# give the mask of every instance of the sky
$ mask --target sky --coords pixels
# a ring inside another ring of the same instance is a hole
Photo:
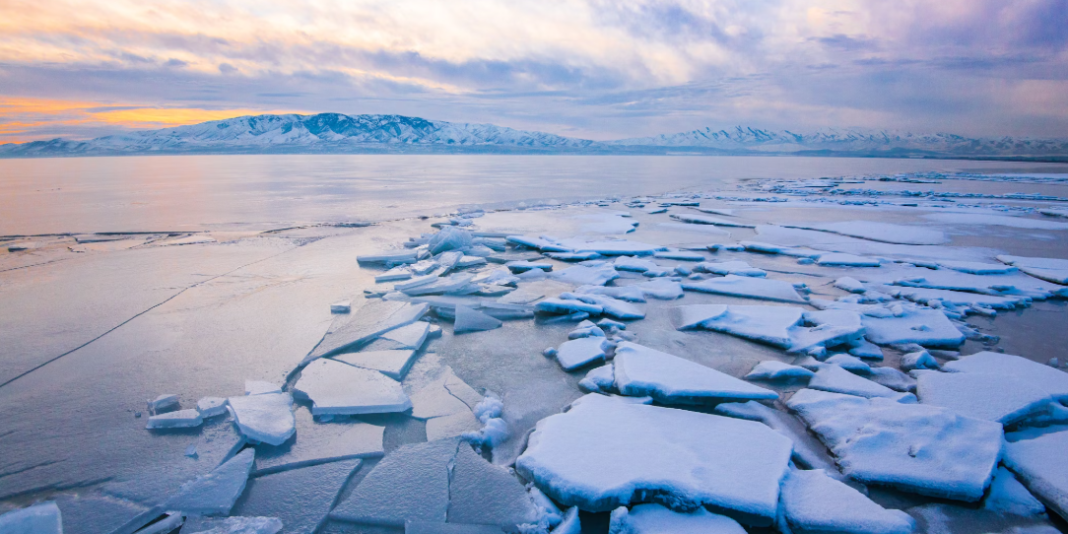
[[[402,114],[446,121],[488,123],[588,139],[607,140],[737,125],[803,131],[827,127],[854,127],[991,136],[1068,137],[1068,0],[813,0],[658,0],[381,0],[0,0],[0,143],[57,138],[84,139],[136,129],[159,128],[258,113]]]

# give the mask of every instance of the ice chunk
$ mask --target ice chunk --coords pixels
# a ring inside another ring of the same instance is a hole
[[[305,363],[319,357],[348,351],[372,340],[379,335],[410,324],[420,319],[429,309],[429,305],[425,303],[412,304],[400,301],[374,301],[365,302],[355,313],[348,315],[338,315],[322,340],[302,362]]]
[[[190,428],[200,426],[203,422],[201,415],[196,409],[187,409],[151,416],[148,420],[146,427],[148,429]]]
[[[54,502],[46,502],[4,513],[0,517],[0,532],[7,534],[63,534],[62,520],[60,510]]]
[[[561,261],[567,261],[571,262],[584,261],[596,259],[601,257],[601,255],[595,252],[553,252],[545,254],[549,257]]]
[[[835,354],[824,361],[829,364],[834,364],[856,374],[867,375],[871,373],[871,368],[868,364],[853,356],[846,354]]]
[[[786,405],[801,417],[834,454],[843,473],[862,483],[888,485],[919,494],[974,502],[981,498],[999,459],[1002,445],[1002,430],[999,424],[961,416],[943,408],[921,404],[904,404],[882,398],[867,399],[857,396],[804,389],[793,395]]]
[[[627,256],[618,256],[613,263],[614,267],[617,271],[644,272],[650,270],[659,269],[659,266],[653,261]]]
[[[800,308],[785,306],[740,306],[732,305],[727,307],[727,312],[697,323],[702,328],[726,333],[783,348],[789,347],[794,342],[791,338],[791,329],[801,321],[803,313]],[[709,308],[709,312],[716,311]]]
[[[425,272],[422,273],[418,272],[406,265],[399,265],[379,275],[376,275],[374,279],[376,283],[407,280],[411,278],[414,272],[416,274],[425,274]]]
[[[240,397],[229,397],[228,404],[236,424],[244,436],[249,439],[274,445],[280,445],[295,433],[295,420],[291,409],[293,404],[292,396],[288,393],[268,393],[264,394]]]
[[[580,265],[576,265],[571,267],[554,272],[550,276],[552,279],[571,284],[577,285],[602,286],[620,276],[612,265],[603,265],[599,267],[589,267]]]
[[[704,304],[700,305],[691,305],[679,306],[672,309],[672,321],[677,330],[689,330],[699,328],[707,321],[711,321],[723,316],[727,313],[727,306],[718,304]],[[800,320],[800,312],[797,319]]]
[[[632,320],[645,318],[645,313],[633,305],[621,300],[616,299],[606,295],[592,294],[588,293],[577,295],[578,299],[589,304],[598,306],[602,308],[602,314],[621,320]]]
[[[640,283],[629,287],[637,289],[642,295],[658,299],[671,300],[682,298],[684,294],[682,285],[678,282],[666,279],[658,279]]]
[[[938,372],[918,372],[917,377],[917,395],[922,403],[944,407],[964,416],[998,422],[1008,426],[1021,420],[1038,411],[1044,410],[1052,400],[1048,392],[1019,377],[1008,374],[996,374],[977,372],[942,373]]]
[[[1017,268],[1003,264],[967,261],[940,260],[936,262],[939,267],[967,273],[980,275],[1003,274],[1014,272]]]
[[[1068,519],[1068,462],[1064,462],[1064,453],[1068,448],[1068,430],[1047,434],[1034,438],[1007,443],[1004,460],[1007,467],[1017,475],[1026,488],[1062,518]]]
[[[793,285],[783,281],[732,275],[728,275],[721,278],[715,278],[696,282],[688,281],[681,282],[684,289],[709,293],[769,300],[804,303],[805,301],[796,291]]]
[[[889,367],[872,367],[868,378],[873,381],[896,391],[903,392],[914,392],[916,388],[916,380],[904,373],[896,369]]]
[[[330,309],[331,313],[336,314],[346,314],[350,313],[351,309],[351,301],[340,301],[334,303],[330,305]]]
[[[877,504],[855,489],[826,475],[823,470],[800,471],[792,470],[787,474],[782,487],[782,507],[785,520],[791,529],[798,532],[832,532],[846,534],[911,534],[915,528],[915,521],[907,514],[898,510],[888,510]]]
[[[579,382],[579,386],[587,392],[603,392],[608,391],[614,388],[615,380],[613,365],[610,363],[590,370],[583,379]]]
[[[163,504],[162,509],[180,511],[190,515],[228,515],[245,488],[254,460],[254,450],[247,448],[209,473],[185,484],[170,498]]]
[[[278,534],[283,529],[283,522],[277,518],[269,517],[230,517],[221,519],[195,518],[187,520],[181,534]]]
[[[587,320],[580,323],[577,328],[569,333],[568,338],[571,339],[575,339],[589,337],[605,337],[605,334],[603,330],[593,323]]]
[[[476,454],[470,445],[461,443],[456,454],[449,486],[449,504],[447,513],[448,523],[486,524],[497,525],[508,531],[516,531],[520,525],[537,523],[541,515],[523,484],[506,468],[491,464]]]
[[[673,511],[659,504],[639,504],[628,511],[626,507],[620,507],[611,513],[609,529],[609,534],[743,534],[747,532],[735,520],[725,516],[711,513],[702,508],[695,511],[686,513]]]
[[[703,255],[697,252],[677,250],[670,250],[668,251],[658,252],[654,253],[654,257],[658,258],[682,261],[701,261],[705,259]]]
[[[179,398],[177,394],[161,394],[156,399],[148,401],[147,406],[147,411],[150,413],[160,413],[165,411],[177,409],[179,406]]]
[[[983,501],[983,508],[996,512],[1024,516],[1043,515],[1047,508],[1031,494],[1006,467],[998,467],[991,483],[989,493]]]
[[[1019,356],[983,351],[945,364],[944,370],[951,372],[982,373],[1014,377],[1044,391],[1053,398],[1062,401],[1068,400],[1068,373],[1041,364]]]
[[[201,417],[205,419],[225,414],[227,412],[226,407],[226,399],[218,397],[204,397],[198,400],[196,409],[199,412]]]
[[[179,528],[183,526],[185,519],[181,512],[170,512],[163,518],[136,531],[136,534],[171,534]]]
[[[408,325],[397,328],[381,335],[380,339],[394,342],[397,349],[408,349],[417,350],[422,347],[429,333],[430,323],[423,321],[417,321]]]
[[[475,275],[471,273],[457,273],[444,277],[440,277],[428,284],[421,284],[415,287],[401,290],[404,294],[410,296],[415,296],[439,294],[459,292],[469,286]]]
[[[418,259],[419,251],[415,250],[405,250],[385,253],[376,255],[365,255],[356,257],[359,264],[369,263],[400,264],[411,263],[415,263]]]
[[[576,289],[576,294],[596,294],[609,296],[613,298],[630,302],[646,302],[645,295],[641,288],[646,284],[652,284],[660,282],[671,282],[667,280],[653,280],[655,281],[645,282],[629,286],[617,287],[603,287],[592,285],[585,285]]]
[[[325,522],[330,511],[344,485],[362,463],[358,458],[285,471],[257,477],[250,480],[244,497],[234,510],[234,515],[277,517],[283,524],[286,532],[301,533],[312,533],[318,531]]]
[[[975,292],[999,296],[1016,296],[1042,300],[1054,297],[1068,297],[1068,288],[1018,273],[990,275],[977,275],[949,270],[934,270],[915,268],[908,270],[898,270],[897,274],[889,277],[894,285],[913,287]]]
[[[939,304],[966,307],[988,308],[992,310],[999,310],[1004,309],[1009,310],[1030,305],[1031,301],[1029,297],[1013,295],[1003,296],[989,295],[958,291],[938,289],[905,287],[900,289],[895,287],[887,292],[911,301],[927,305]]]
[[[492,525],[462,524],[425,521],[405,521],[404,534],[501,534],[502,531],[500,527]],[[1016,533],[1019,534],[1045,534],[1043,533]]]
[[[721,275],[733,275],[764,278],[767,274],[767,271],[750,266],[746,261],[727,261],[725,262],[701,262],[694,266],[693,271],[700,272],[711,273]]]
[[[754,225],[726,219],[704,215],[688,214],[673,214],[669,217],[684,222],[694,224],[703,224],[728,227],[754,228]]]
[[[383,455],[383,445],[384,427],[353,420],[336,420],[328,423],[316,422],[308,409],[300,406],[295,413],[297,431],[296,438],[277,446],[260,443],[255,446],[256,451],[255,476],[342,460],[376,457]]]
[[[482,426],[477,430],[463,433],[463,439],[479,446],[492,448],[507,440],[511,435],[508,423],[502,418],[503,404],[500,399],[490,393],[475,406],[474,412]]]
[[[880,397],[902,402],[915,402],[915,397],[910,393],[902,393],[894,391],[877,383],[858,376],[836,365],[830,364],[820,364],[814,377],[810,379],[808,387],[817,390],[854,395],[866,398]]]
[[[816,260],[816,263],[821,266],[858,267],[879,267],[882,263],[877,259],[845,253],[825,253],[819,255]]]
[[[501,327],[503,323],[499,320],[486,314],[463,305],[457,305],[454,327],[454,333],[458,334],[461,333],[483,331],[490,330]]]
[[[876,317],[866,314],[861,317],[867,339],[877,344],[884,345],[914,343],[927,347],[959,347],[964,341],[965,337],[949,320],[942,311],[934,309],[910,309],[900,316]]]
[[[834,286],[845,291],[853,293],[864,293],[866,290],[862,283],[851,277],[841,277],[834,282]]]
[[[823,223],[805,225],[783,225],[787,228],[814,230],[888,243],[919,245],[936,245],[946,243],[950,240],[941,230],[933,229],[928,226],[910,226],[868,221],[845,221],[841,222]]]
[[[771,360],[759,362],[745,378],[749,380],[759,379],[772,381],[777,380],[805,380],[812,377],[815,374],[811,371],[802,367],[787,364],[778,361]]]
[[[535,310],[539,312],[555,314],[570,314],[578,312],[584,312],[593,315],[600,315],[604,309],[600,306],[586,303],[579,300],[565,300],[557,298],[550,298],[538,302],[535,306]]]
[[[157,510],[153,510],[124,499],[86,492],[78,495],[61,495],[55,498],[55,503],[58,507],[64,524],[63,530],[64,534],[86,534],[131,532],[160,515]],[[0,520],[0,532],[9,533]]]
[[[554,534],[582,534],[581,522],[579,514],[579,510],[577,506],[573,506],[567,510],[563,517],[562,521],[553,531]]]
[[[881,348],[863,338],[853,340],[849,343],[850,347],[848,352],[852,355],[863,358],[878,360],[883,360],[884,356]]]
[[[383,458],[358,485],[331,513],[332,518],[345,521],[397,527],[402,527],[406,520],[446,522],[449,503],[449,465],[456,455],[458,440],[454,438],[423,443],[403,445]]]
[[[806,352],[816,348],[824,348],[856,343],[861,339],[865,331],[859,314],[851,310],[831,309],[832,310],[808,311],[804,312],[803,316],[805,323],[815,325],[811,327],[795,327],[790,330],[791,341],[789,352]]]
[[[778,399],[778,394],[773,391],[751,384],[716,370],[673,355],[630,342],[622,342],[617,346],[613,362],[615,373],[615,387],[623,395],[640,397],[650,396],[657,401],[666,404],[680,404],[713,403],[738,400],[767,399]]]
[[[930,353],[925,350],[921,350],[908,353],[902,356],[900,364],[902,370],[909,371],[917,369],[939,369],[940,367],[938,363]]]
[[[605,339],[600,337],[589,337],[567,341],[559,346],[556,357],[559,363],[564,370],[571,371],[595,361],[603,360],[605,356]]]
[[[435,255],[446,251],[455,250],[460,250],[471,246],[472,242],[472,236],[470,232],[451,226],[444,226],[428,241],[428,249],[430,253]]]
[[[488,263],[484,257],[476,256],[464,255],[456,262],[455,267],[458,268],[466,268],[475,266],[480,265],[484,265]]]
[[[516,235],[506,237],[507,241],[514,244],[549,252],[567,252],[572,250],[570,248],[547,238],[541,237],[523,236]]]
[[[607,256],[616,256],[620,255],[637,256],[651,255],[664,248],[659,246],[623,240],[588,241],[581,239],[568,239],[560,241],[559,244],[567,249],[578,252],[586,251],[595,252]]]
[[[547,272],[552,270],[553,267],[551,263],[525,261],[513,261],[505,264],[506,267],[513,273],[517,274],[532,270],[537,269]]]
[[[736,516],[744,522],[759,526],[771,524],[776,515],[779,485],[790,457],[791,441],[759,423],[681,410],[621,402],[598,394],[590,394],[574,402],[568,412],[543,419],[529,437],[527,450],[517,459],[516,470],[556,501],[568,506],[577,505],[583,510],[606,511],[628,503],[656,500],[681,510],[693,510],[702,505],[711,506]]]
[[[377,371],[359,368],[329,359],[319,359],[308,364],[301,372],[300,377],[294,386],[293,393],[309,399],[313,402],[312,413],[316,415],[337,414],[359,414],[403,412],[412,407],[411,403],[398,382]]]
[[[330,358],[356,367],[378,371],[395,380],[402,380],[407,373],[415,359],[416,351],[412,350],[384,350],[380,351],[368,351],[355,353],[339,354]]]
[[[1068,260],[1064,259],[1012,256],[1010,255],[1000,255],[996,258],[1003,263],[1015,266],[1025,273],[1036,278],[1050,282],[1063,285],[1068,285]]]

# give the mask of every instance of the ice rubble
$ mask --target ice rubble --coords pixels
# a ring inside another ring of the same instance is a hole
[[[904,393],[898,392],[850,372],[837,365],[831,364],[820,364],[814,376],[809,380],[808,387],[817,390],[858,396],[866,398],[885,398],[900,402],[915,402],[915,396],[910,393]]]
[[[614,387],[623,395],[639,397],[650,396],[657,401],[666,404],[714,403],[727,401],[760,399],[773,400],[778,398],[778,394],[773,391],[753,385],[711,368],[631,342],[622,342],[616,347],[614,360]]]
[[[682,285],[684,289],[709,293],[769,300],[802,303],[806,302],[796,291],[793,285],[783,281],[732,275],[719,278],[714,278],[695,282],[683,280]]]
[[[209,473],[185,484],[161,506],[163,510],[176,510],[191,515],[228,515],[245,488],[254,460],[254,449],[246,449],[241,452]]]
[[[295,421],[292,411],[293,399],[289,393],[269,393],[267,394],[228,398],[228,404],[235,422],[243,435],[249,439],[274,445],[281,445],[295,433]]]
[[[1064,454],[1068,447],[1068,430],[1043,435],[1032,439],[1026,439],[1007,443],[1004,460],[1007,467],[1015,473],[1026,488],[1062,518],[1068,519],[1068,464],[1064,460]]]
[[[315,532],[325,523],[331,508],[345,484],[362,463],[360,459],[349,459],[283,471],[256,477],[250,480],[242,498],[233,511],[233,515],[271,517],[280,519],[286,532]]]
[[[1068,285],[1068,260],[1062,259],[1031,257],[1026,257],[1007,255],[1000,255],[996,258],[1002,262],[1016,267],[1025,273],[1039,279],[1063,285]]]
[[[1032,516],[1045,514],[1047,508],[1029,492],[1017,479],[1012,472],[1004,467],[998,467],[991,483],[989,492],[983,501],[983,508],[991,511],[1022,516]]]
[[[569,411],[541,420],[529,438],[527,450],[517,459],[516,469],[557,502],[591,511],[607,511],[630,503],[659,502],[680,510],[693,510],[702,505],[713,507],[752,525],[769,525],[775,518],[778,502],[779,484],[785,472],[791,449],[791,441],[759,423],[681,410],[627,403],[597,394],[590,394],[572,403]]]
[[[872,367],[868,378],[873,381],[896,391],[903,392],[915,392],[916,386],[916,380],[907,374],[891,367]]]
[[[737,521],[725,516],[711,513],[702,508],[692,512],[675,512],[659,504],[640,504],[629,510],[625,507],[619,507],[610,514],[609,534],[745,534],[745,530]]]
[[[357,421],[336,420],[331,422],[316,422],[308,409],[300,406],[295,413],[297,439],[290,440],[278,446],[261,443],[256,445],[255,476],[342,460],[377,457],[384,454],[383,441],[385,427]]]
[[[406,350],[394,350],[366,351],[354,353],[348,353],[336,355],[330,358],[356,367],[378,371],[395,380],[402,380],[411,366],[415,359],[416,351],[408,349]]]
[[[896,510],[888,510],[877,504],[855,489],[826,475],[823,470],[812,470],[808,471],[790,470],[782,484],[782,509],[784,518],[790,529],[799,532],[832,532],[844,534],[910,534],[915,528],[915,521],[906,513]]]
[[[604,338],[598,337],[587,337],[567,341],[561,344],[557,350],[556,359],[565,371],[571,371],[593,362],[604,359],[606,342]]]
[[[293,389],[295,394],[312,401],[312,411],[313,415],[342,414],[362,414],[403,412],[411,407],[411,403],[398,382],[377,371],[359,368],[326,358],[311,362],[303,370]]]
[[[759,362],[745,377],[748,380],[766,380],[770,381],[783,380],[797,380],[802,379],[806,380],[814,376],[814,372],[799,366],[791,365],[781,362],[773,360]]]
[[[1002,428],[1000,424],[964,417],[943,408],[921,404],[904,404],[882,398],[867,399],[857,396],[804,389],[793,395],[786,405],[801,417],[834,454],[843,473],[862,483],[886,485],[923,495],[975,502],[982,497],[1001,455],[1002,443]]]
[[[0,515],[0,532],[7,534],[63,534],[61,511],[54,502],[45,502],[9,512]]]

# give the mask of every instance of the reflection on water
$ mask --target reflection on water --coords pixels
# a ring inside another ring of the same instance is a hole
[[[425,214],[467,204],[503,204],[536,200],[573,200],[615,194],[655,193],[691,187],[732,189],[735,182],[749,178],[794,178],[904,172],[1041,168],[1015,163],[886,159],[759,157],[403,155],[216,155],[208,156],[161,156],[0,160],[0,235],[113,231],[187,231],[233,224],[248,224],[259,227],[293,223],[350,220],[379,220]]]

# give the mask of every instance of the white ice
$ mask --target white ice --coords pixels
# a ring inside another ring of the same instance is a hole
[[[701,261],[706,258],[701,254],[696,252],[679,250],[668,250],[670,251],[656,252],[653,256],[657,258],[668,259],[682,261]]]
[[[882,345],[915,343],[927,347],[941,347],[954,348],[960,346],[964,341],[965,337],[949,320],[942,311],[934,309],[902,307],[902,316],[876,317],[866,314],[861,317],[865,331],[865,337],[871,342]]]
[[[748,380],[766,380],[770,381],[787,380],[804,380],[810,378],[815,375],[812,371],[799,366],[786,364],[775,360],[769,360],[758,363],[745,377]]]
[[[637,257],[625,256],[618,256],[613,262],[614,268],[618,271],[643,272],[660,268],[655,262]]]
[[[866,290],[862,283],[854,278],[848,276],[839,278],[834,282],[834,286],[845,291],[852,293],[864,293]]]
[[[376,275],[374,279],[376,283],[407,280],[411,278],[413,274],[413,269],[406,265],[399,265],[379,275]],[[420,273],[416,272],[416,274],[426,274],[424,273]]]
[[[567,250],[579,252],[584,251],[596,252],[604,256],[635,255],[653,255],[656,251],[664,249],[662,247],[643,243],[621,240],[588,241],[583,239],[566,239],[560,241],[560,245],[567,248]]]
[[[397,381],[377,371],[359,368],[325,358],[311,362],[303,369],[300,377],[294,386],[293,393],[313,401],[312,411],[313,415],[362,414],[402,412],[412,407],[411,402]]]
[[[920,372],[915,374],[917,379],[917,395],[921,403],[944,407],[965,416],[997,422],[1006,426],[1011,425],[1046,407],[1053,400],[1048,392],[1019,377],[1008,374],[998,374],[978,372],[959,372],[953,373],[931,372]]]
[[[866,363],[854,356],[846,354],[835,354],[825,360],[825,363],[837,365],[853,373],[863,375],[869,375],[871,372],[871,367]]]
[[[274,445],[281,445],[295,433],[295,421],[292,411],[293,399],[289,393],[269,393],[267,394],[228,398],[228,405],[233,415],[236,424],[243,435],[249,439]]]
[[[728,227],[753,228],[755,225],[743,223],[738,221],[704,215],[692,214],[673,214],[669,217],[686,223],[697,224],[703,224]]]
[[[194,519],[186,522],[181,534],[278,534],[283,528],[282,520],[272,517],[240,517],[237,516],[219,519]]]
[[[939,267],[967,273],[980,275],[1003,274],[1014,272],[1017,268],[1004,264],[970,261],[948,260],[942,260],[935,262]]]
[[[185,484],[163,504],[162,509],[180,511],[190,515],[228,515],[245,488],[254,460],[254,450],[249,448],[244,450],[209,473]]]
[[[825,253],[819,255],[816,259],[816,263],[821,266],[854,267],[878,267],[882,264],[878,259],[845,253]]]
[[[920,351],[910,352],[903,355],[900,361],[900,366],[903,371],[910,371],[918,369],[939,369],[940,366],[936,359],[926,350],[918,350]]]
[[[698,327],[726,333],[783,348],[787,348],[792,345],[791,329],[801,321],[803,313],[801,308],[786,306],[734,305],[726,306],[726,311],[716,314],[723,305],[695,305],[703,307],[680,306],[677,310],[683,318],[682,325],[676,327],[682,329],[688,324],[694,324]],[[703,314],[711,317],[694,323]]]
[[[903,392],[915,392],[916,388],[916,380],[907,374],[891,367],[872,367],[868,378],[873,381],[896,391]]]
[[[571,371],[595,361],[603,360],[605,356],[605,339],[600,337],[589,337],[566,341],[559,346],[556,357],[558,362],[564,370]]]
[[[458,334],[462,333],[483,331],[490,330],[501,327],[503,323],[498,319],[467,306],[457,305],[455,314],[454,333]]]
[[[620,276],[613,266],[609,264],[598,267],[590,267],[579,265],[575,265],[550,274],[550,278],[554,280],[579,286],[602,286]]]
[[[521,525],[536,525],[541,518],[541,514],[524,486],[509,469],[491,464],[475,453],[471,446],[461,442],[451,468],[451,476],[449,482],[449,504],[447,514],[448,522],[464,524],[485,524],[496,525],[507,531],[517,531]]]
[[[1004,460],[1007,467],[1015,473],[1027,489],[1063,518],[1068,519],[1068,463],[1064,459],[1065,451],[1068,451],[1068,430],[1043,435],[1032,439],[1027,439],[1006,443]]]
[[[586,303],[576,299],[572,300],[566,300],[558,298],[549,298],[538,302],[535,306],[535,310],[539,312],[554,314],[572,314],[578,312],[584,312],[593,315],[600,315],[604,309],[600,306]]]
[[[802,303],[806,302],[796,291],[793,285],[783,281],[732,275],[728,275],[721,278],[716,278],[695,282],[683,280],[682,285],[684,289],[709,293],[769,300]]]
[[[632,286],[628,286],[640,291],[643,296],[664,300],[672,300],[682,298],[684,294],[682,285],[678,282],[662,278],[636,284]]]
[[[614,388],[615,383],[614,366],[610,363],[605,365],[591,369],[579,383],[580,388],[588,392],[605,392]]]
[[[725,516],[711,513],[702,508],[692,512],[675,512],[659,504],[639,504],[629,510],[624,506],[613,511],[610,517],[609,534],[745,534],[745,529],[735,520]]]
[[[602,314],[620,320],[633,320],[645,318],[645,312],[630,303],[602,294],[587,293],[577,295],[578,299],[589,304],[595,305],[602,308]]]
[[[792,455],[794,461],[800,465],[814,469],[825,469],[839,477],[843,476],[838,471],[824,446],[805,430],[804,424],[791,415],[766,406],[756,401],[749,401],[740,403],[721,403],[715,407],[715,414],[760,422],[791,440],[793,444]]]
[[[147,406],[148,413],[157,413],[164,410],[174,409],[179,407],[179,398],[177,394],[161,394],[155,399],[148,401]]]
[[[548,272],[552,270],[553,266],[551,263],[543,262],[519,261],[513,261],[505,264],[505,265],[512,273],[517,274],[536,269]]]
[[[395,349],[408,349],[417,350],[421,348],[427,337],[431,326],[430,323],[423,321],[417,321],[405,326],[401,327],[382,334],[379,338],[381,340],[387,340],[396,343]]]
[[[843,534],[910,534],[915,528],[915,522],[906,512],[885,509],[854,488],[830,477],[822,469],[808,471],[790,470],[782,484],[782,513],[790,529],[797,532],[831,532]]]
[[[257,395],[275,393],[281,393],[282,391],[281,387],[276,384],[270,382],[253,380],[245,380],[245,395]]]
[[[628,286],[616,287],[602,287],[594,285],[587,285],[581,286],[576,289],[575,293],[580,294],[595,294],[604,295],[629,302],[646,302],[645,293],[641,288],[646,284],[654,284],[664,282],[670,282],[669,280],[659,279],[648,282],[644,282]],[[681,285],[678,290],[681,292]]]
[[[623,395],[640,397],[649,396],[664,404],[688,404],[761,399],[774,401],[779,395],[773,391],[753,385],[709,367],[666,353],[630,342],[622,342],[617,346],[613,360],[615,388]]]
[[[1032,386],[1040,389],[1053,398],[1062,401],[1068,401],[1068,373],[1027,359],[1019,356],[995,352],[983,351],[945,364],[944,370],[948,372],[983,373],[1013,377],[1025,382]]]

